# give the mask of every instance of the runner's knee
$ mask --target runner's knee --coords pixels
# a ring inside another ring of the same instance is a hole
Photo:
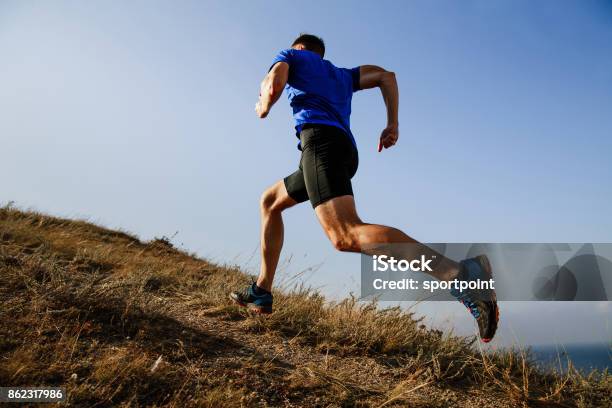
[[[260,207],[262,211],[268,213],[279,212],[284,209],[282,202],[277,191],[273,186],[264,191],[261,197],[260,202]]]
[[[327,234],[334,248],[340,251],[345,252],[359,252],[359,248],[358,241],[350,228],[349,230],[337,231],[327,231]]]

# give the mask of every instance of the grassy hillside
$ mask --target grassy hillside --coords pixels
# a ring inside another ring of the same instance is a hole
[[[410,315],[397,309],[378,310],[373,304],[361,304],[352,299],[331,305],[316,293],[305,289],[289,293],[275,293],[275,313],[266,317],[251,316],[229,303],[227,292],[250,282],[250,278],[238,270],[218,266],[176,249],[164,238],[145,243],[133,236],[80,221],[72,221],[2,207],[0,215],[0,386],[66,386],[69,406],[202,406],[206,407],[271,406],[473,407],[542,406],[612,406],[612,379],[608,373],[553,375],[541,373],[520,353],[482,354],[470,338],[448,337],[424,327]]]

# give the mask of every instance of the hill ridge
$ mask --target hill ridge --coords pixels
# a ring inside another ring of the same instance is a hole
[[[421,407],[612,406],[612,380],[608,372],[583,375],[571,369],[565,376],[540,372],[519,351],[482,354],[472,346],[474,338],[450,337],[426,328],[409,313],[396,308],[380,310],[375,304],[362,304],[351,298],[333,304],[304,286],[287,293],[275,292],[275,313],[268,317],[252,316],[231,304],[226,293],[251,281],[249,277],[236,268],[219,266],[173,247],[167,238],[142,243],[136,236],[84,222],[57,218],[8,206],[0,209],[0,386],[65,386],[68,394],[66,406],[257,406],[300,407],[323,406]]]

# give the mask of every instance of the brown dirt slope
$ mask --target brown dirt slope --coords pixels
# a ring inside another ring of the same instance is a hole
[[[313,291],[298,288],[290,293],[275,293],[275,313],[268,317],[251,316],[229,303],[227,292],[250,282],[250,278],[237,269],[215,265],[174,248],[166,238],[144,243],[131,235],[106,229],[86,222],[66,220],[6,207],[0,209],[0,386],[64,386],[67,390],[67,406],[175,406],[232,407],[236,406],[313,407],[317,406],[414,407],[612,406],[612,381],[608,372],[582,375],[574,371],[561,376],[541,373],[520,353],[481,354],[472,339],[446,336],[423,327],[411,314],[395,309],[382,309],[350,299],[332,304]]]

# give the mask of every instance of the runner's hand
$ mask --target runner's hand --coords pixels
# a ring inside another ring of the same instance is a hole
[[[263,108],[261,101],[258,101],[255,106],[255,110],[259,118],[265,118],[269,112]]]
[[[382,152],[383,147],[386,149],[396,144],[399,136],[399,128],[397,124],[392,125],[388,125],[381,133],[378,146],[378,152]]]

